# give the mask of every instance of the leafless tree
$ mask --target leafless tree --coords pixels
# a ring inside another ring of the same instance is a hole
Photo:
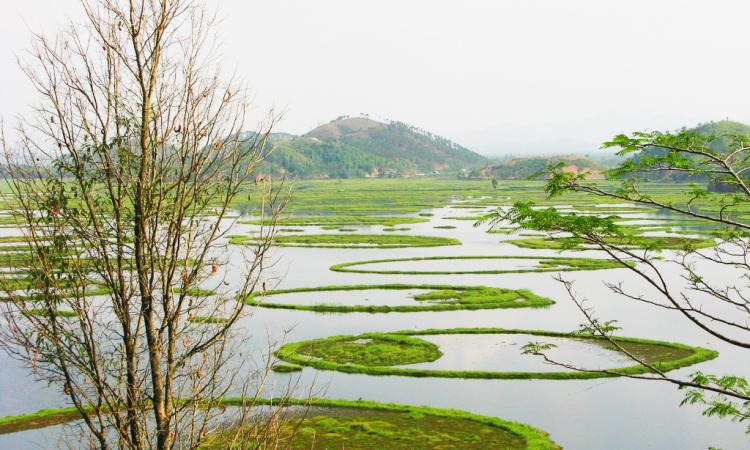
[[[234,80],[224,80],[214,41],[215,17],[199,4],[189,0],[81,0],[87,22],[70,26],[53,38],[38,34],[22,67],[41,99],[33,118],[22,123],[18,148],[3,141],[13,214],[31,251],[5,256],[3,285],[8,305],[2,330],[2,345],[9,354],[27,364],[37,378],[58,385],[79,412],[88,433],[99,448],[195,448],[210,430],[211,405],[241,380],[235,324],[243,317],[243,298],[256,287],[284,200],[266,177],[259,183],[248,183],[268,151],[267,140],[276,116],[271,114],[254,132],[244,132],[249,104],[245,88]],[[238,268],[226,271],[225,234],[232,224],[231,207],[246,195],[271,225],[264,228]],[[261,369],[256,381],[262,385],[265,371]]]

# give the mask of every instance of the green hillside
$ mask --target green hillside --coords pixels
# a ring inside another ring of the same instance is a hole
[[[318,127],[301,136],[279,133],[273,134],[269,140],[273,150],[265,163],[265,168],[273,173],[285,173],[295,177],[310,178],[398,177],[441,172],[455,172],[485,164],[487,159],[449,140],[401,122],[384,123],[363,117],[342,117]]]
[[[266,166],[271,172],[278,173],[284,172],[296,178],[354,178],[366,176],[393,176],[412,173],[416,173],[416,167],[411,162],[385,158],[359,148],[334,142],[319,141],[311,138],[302,137],[289,140],[281,140],[274,143],[272,151],[266,161]]]
[[[731,143],[730,136],[750,136],[750,126],[734,121],[725,120],[723,121],[704,123],[690,129],[684,129],[706,136],[713,136],[717,138],[708,145],[714,150],[723,153],[727,152]],[[707,181],[704,175],[696,175],[685,172],[668,172],[660,171],[656,172],[642,173],[638,175],[639,179],[654,181],[667,180],[671,180],[685,182],[692,182]],[[668,152],[665,148],[654,147],[640,152],[635,156],[633,156],[633,161],[638,161],[647,158],[664,157]]]
[[[554,164],[563,163],[566,171],[577,173],[588,172],[592,178],[600,178],[603,170],[604,166],[590,159],[573,155],[567,156],[536,157],[520,158],[516,158],[505,161],[498,164],[470,171],[468,176],[472,178],[484,178],[513,180],[511,179],[523,180],[540,173],[544,172],[547,167]]]

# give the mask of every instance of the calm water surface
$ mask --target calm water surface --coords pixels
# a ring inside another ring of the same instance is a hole
[[[678,407],[683,393],[666,383],[621,379],[577,380],[472,380],[354,375],[305,368],[300,374],[276,374],[265,395],[282,392],[290,381],[299,383],[298,391],[333,398],[358,399],[457,408],[530,424],[547,431],[556,442],[568,449],[705,449],[711,446],[726,449],[750,448],[744,425],[701,416],[699,407]],[[467,327],[494,327],[572,331],[585,321],[560,284],[552,280],[553,273],[535,273],[491,275],[385,275],[330,272],[327,267],[337,263],[375,259],[467,255],[560,256],[556,251],[522,249],[500,241],[518,237],[485,233],[483,228],[474,228],[472,222],[442,219],[461,213],[453,208],[435,210],[430,222],[407,225],[411,230],[399,233],[453,237],[462,240],[463,246],[390,249],[328,249],[278,248],[271,253],[275,263],[265,276],[268,289],[351,284],[403,283],[483,285],[517,289],[526,288],[558,302],[549,308],[376,314],[319,314],[303,311],[258,309],[240,323],[253,335],[245,344],[247,352],[263,353],[270,337],[292,341],[344,334],[411,329]],[[683,376],[698,370],[710,373],[750,375],[750,363],[746,353],[720,343],[675,314],[614,296],[602,283],[620,281],[627,287],[637,288],[643,285],[626,268],[600,271],[565,273],[602,319],[618,318],[624,336],[665,340],[709,347],[722,352],[718,359],[674,372]],[[535,370],[546,367],[537,358],[519,355],[525,336],[437,336],[426,337],[442,346],[445,356],[428,367],[462,369]],[[3,354],[0,359],[0,415],[18,414],[66,404],[60,392],[35,381],[30,373]],[[413,302],[404,291],[379,292],[353,291],[310,295],[301,301],[352,304]],[[559,356],[577,362],[610,367],[620,364],[619,356],[593,345],[569,340],[561,344]],[[0,436],[0,448],[48,448],[55,439],[57,428]],[[243,254],[239,248],[231,247],[233,266],[228,273],[237,272]],[[598,257],[599,251],[569,252],[563,255]],[[379,233],[382,226],[356,227],[359,232]],[[716,271],[717,279],[731,280],[736,274]],[[253,225],[237,225],[237,233],[253,230]],[[669,269],[676,287],[679,282],[678,271]],[[299,302],[302,297],[295,294],[281,300]],[[454,225],[457,229],[433,229],[437,225]],[[426,262],[426,271],[436,266],[431,262]]]

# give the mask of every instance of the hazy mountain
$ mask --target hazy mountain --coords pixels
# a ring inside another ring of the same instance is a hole
[[[299,136],[282,133],[275,133],[270,140],[274,150],[267,161],[266,167],[273,172],[285,172],[294,176],[308,178],[331,177],[338,178],[372,176],[409,176],[439,172],[454,172],[486,164],[488,159],[450,140],[402,122],[383,123],[364,117],[341,117]]]

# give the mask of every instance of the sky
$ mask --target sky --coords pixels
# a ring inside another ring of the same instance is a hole
[[[203,0],[221,19],[218,29],[223,63],[228,74],[236,73],[252,88],[255,118],[270,108],[285,112],[277,130],[299,134],[341,115],[368,113],[372,117],[404,121],[452,139],[485,155],[591,152],[614,134],[644,129],[668,130],[726,118],[750,123],[748,76],[750,69],[750,0],[565,0],[377,0]],[[19,114],[26,114],[35,97],[15,61],[28,48],[32,30],[51,34],[68,20],[79,21],[83,18],[77,0],[3,0],[0,23],[0,114],[8,123]]]

